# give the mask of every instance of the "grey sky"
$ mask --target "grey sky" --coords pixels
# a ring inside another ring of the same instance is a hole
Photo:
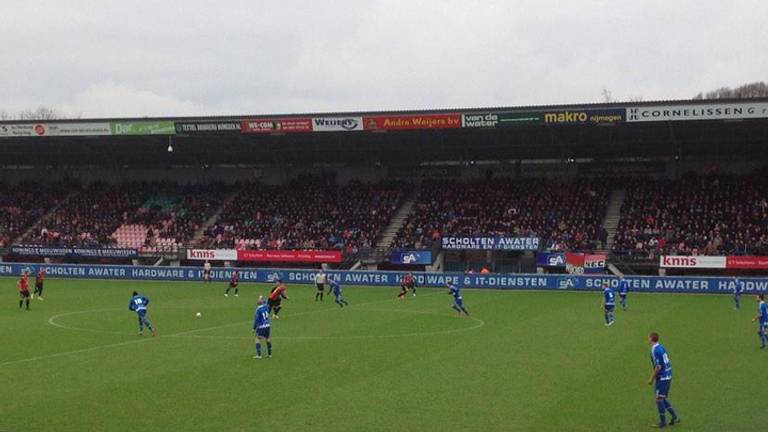
[[[104,116],[191,115],[434,108],[597,102],[604,85],[618,98],[670,99],[690,97],[702,90],[768,79],[768,1],[659,0],[627,1],[470,1],[399,1],[233,1],[164,0],[160,1],[61,1],[3,0],[0,24],[0,110],[12,111],[46,105],[86,117]]]

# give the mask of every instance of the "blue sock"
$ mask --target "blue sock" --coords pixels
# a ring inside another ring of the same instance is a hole
[[[469,311],[468,313],[467,309],[462,306],[461,308],[464,313],[468,316],[469,316]]]
[[[767,334],[763,332],[759,334],[761,341],[761,346],[765,347],[768,342],[768,334]]]
[[[261,344],[262,343],[258,342],[256,344],[256,352],[257,356],[261,356]]]
[[[677,417],[676,413],[671,404],[668,400],[664,399],[664,404],[666,411],[668,411],[672,417],[674,419],[678,418]]]
[[[666,424],[666,420],[665,413],[666,409],[664,400],[661,400],[656,402],[657,406],[657,409],[659,413],[660,424]]]
[[[451,307],[455,310],[460,313],[461,311],[461,310],[458,306],[454,304],[454,305]]]
[[[604,313],[604,318],[607,325],[609,322],[609,315],[608,313]]]
[[[267,352],[271,357],[272,351],[272,346],[271,341],[267,341]]]

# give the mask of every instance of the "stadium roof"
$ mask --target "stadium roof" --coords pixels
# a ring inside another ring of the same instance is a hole
[[[541,159],[564,160],[668,159],[684,157],[768,159],[768,98],[742,100],[687,100],[622,103],[403,111],[386,111],[197,117],[86,119],[34,122],[0,122],[0,149],[2,166],[86,166],[153,167],[231,165],[301,165],[324,164],[411,166],[438,161],[517,161]],[[170,143],[175,152],[166,151]]]
[[[157,117],[99,117],[44,120],[10,120],[0,121],[0,124],[12,124],[19,123],[30,124],[43,122],[70,123],[80,122],[119,121],[157,121],[161,120],[182,122],[186,121],[207,120],[234,120],[254,118],[310,117],[349,116],[360,115],[367,116],[394,114],[423,114],[495,112],[557,111],[579,109],[622,108],[642,107],[662,105],[674,106],[689,105],[718,105],[752,103],[768,103],[768,97],[764,98],[703,100],[691,99],[657,100],[650,101],[596,102],[577,104],[543,105],[484,107],[454,107],[435,109],[429,109],[366,111],[311,112],[260,114],[239,114],[212,116],[179,116]]]

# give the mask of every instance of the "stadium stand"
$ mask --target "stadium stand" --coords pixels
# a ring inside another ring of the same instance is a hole
[[[370,184],[354,181],[339,186],[332,176],[302,176],[280,187],[256,183],[187,185],[165,182],[78,185],[74,183],[0,185],[0,247],[6,247],[34,226],[22,243],[64,246],[111,246],[135,248],[145,252],[176,251],[193,243],[202,247],[260,249],[337,249],[348,253],[373,246],[414,185],[393,180]],[[492,179],[463,182],[440,180],[424,180],[413,208],[390,246],[397,248],[433,248],[442,236],[541,236],[545,250],[591,251],[603,247],[602,224],[611,188],[620,183],[626,192],[611,252],[617,256],[633,260],[657,259],[659,255],[768,255],[768,184],[762,181],[765,171],[747,175],[688,174],[676,180],[637,177],[611,181],[598,179],[549,180],[541,179]],[[213,224],[203,231],[203,225],[218,211],[222,211]],[[234,194],[235,198],[225,204],[225,197]],[[204,233],[197,242],[194,234]]]
[[[129,215],[126,222],[116,230],[113,236],[119,246],[135,248],[145,252],[168,251],[177,251],[179,247],[189,244],[197,230],[201,229],[204,222],[214,214],[223,204],[224,197],[229,193],[231,188],[219,183],[204,185],[178,185],[171,183],[153,185],[153,194],[133,214]]]
[[[616,255],[631,259],[654,259],[661,255],[768,255],[768,184],[764,183],[765,171],[743,176],[711,174],[707,175],[687,174],[677,180],[636,178],[628,181],[627,195],[622,207],[621,216],[612,251]]]
[[[24,239],[25,244],[41,244],[55,246],[111,246],[116,244],[111,235],[120,224],[125,221],[128,215],[141,205],[147,192],[132,185],[108,185],[104,183],[95,183],[85,188],[78,187],[77,194],[71,197],[40,222],[32,234]]]
[[[96,183],[80,189],[78,193],[59,206],[41,222],[31,235],[24,239],[24,243],[63,246],[111,246],[139,248],[146,251],[173,250],[192,239],[195,232],[202,224],[222,203],[225,188],[221,184],[181,186],[174,183],[158,182],[143,183],[134,182],[115,185]]]
[[[431,248],[443,236],[540,236],[548,250],[592,250],[596,248],[599,235],[599,228],[606,211],[609,188],[606,181],[594,179],[580,179],[570,182],[563,182],[539,179],[496,179],[464,183],[449,181],[427,181],[422,185],[416,205],[393,242],[392,246],[398,248]]]
[[[256,183],[240,183],[238,197],[225,207],[216,223],[207,229],[201,246],[249,249],[336,249],[351,253],[363,247],[372,247],[386,225],[399,206],[403,196],[412,188],[409,184],[395,181],[371,184],[354,181],[344,185],[337,185],[332,176],[302,176],[283,186],[269,186]]]
[[[36,183],[26,182],[13,185],[5,184],[0,184],[0,247],[7,247],[17,238],[24,234],[32,225],[53,208],[65,197],[69,184],[65,182],[52,185],[44,185]]]

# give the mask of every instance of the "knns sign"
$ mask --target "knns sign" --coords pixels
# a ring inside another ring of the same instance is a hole
[[[193,249],[187,249],[187,260],[196,260],[203,261],[201,260],[222,261],[236,261],[238,257],[236,250],[215,250]]]
[[[698,268],[721,269],[726,268],[726,256],[660,256],[660,267],[665,268]]]

